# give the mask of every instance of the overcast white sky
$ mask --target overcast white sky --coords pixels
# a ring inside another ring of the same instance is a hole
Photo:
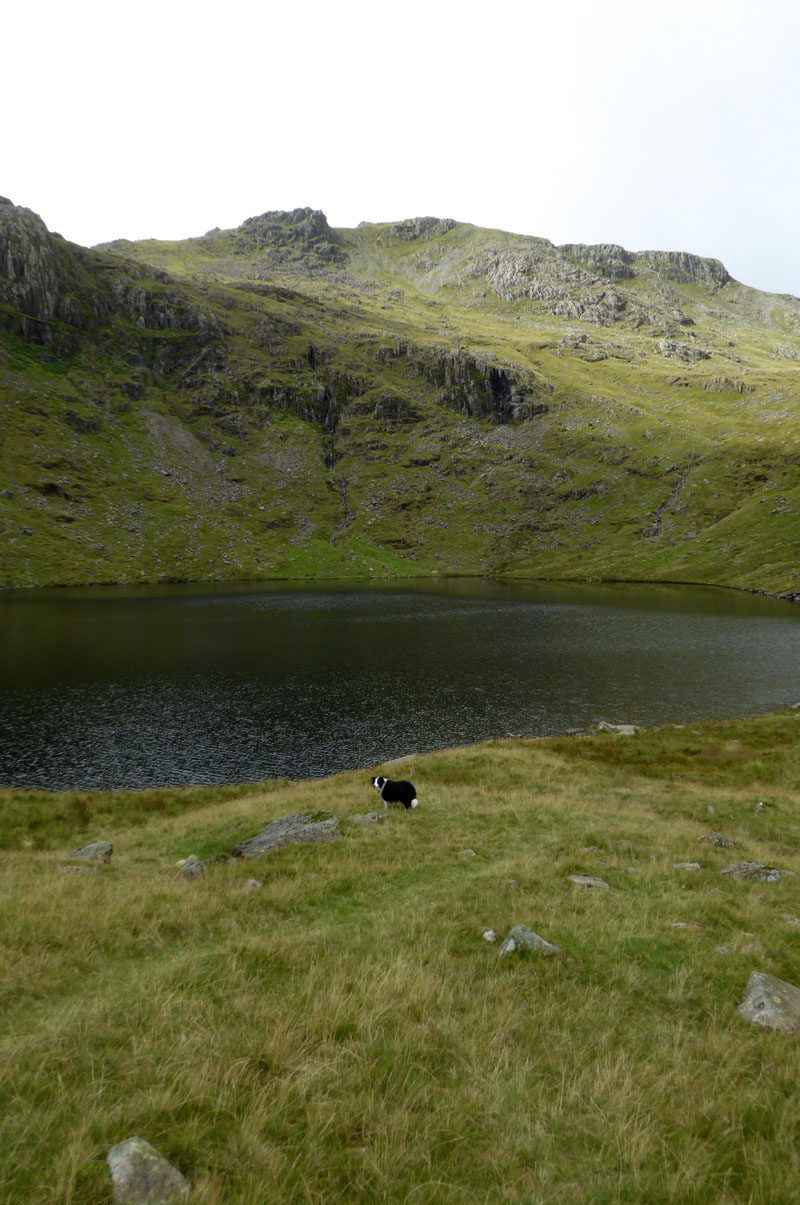
[[[795,0],[490,0],[321,3],[155,0],[43,0],[4,6],[0,193],[40,213],[50,228],[86,246],[117,237],[185,238],[270,209],[309,205],[323,209],[334,226],[433,214],[567,242],[618,242],[630,249],[678,249],[719,257],[737,279],[764,289],[800,294],[800,240],[797,235],[800,188],[800,4]]]

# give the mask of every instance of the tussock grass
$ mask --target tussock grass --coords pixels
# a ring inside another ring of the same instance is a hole
[[[246,790],[181,792],[181,808],[97,810],[103,824],[66,831],[64,799],[53,796],[54,840],[31,848],[23,811],[41,837],[46,801],[9,792],[16,819],[0,865],[0,1148],[0,1198],[31,1203],[111,1201],[105,1154],[115,1142],[137,1133],[151,1141],[190,1178],[196,1202],[330,1201],[491,1202],[770,1202],[795,1199],[798,1170],[800,1043],[747,1027],[735,1010],[751,969],[763,969],[800,983],[800,929],[785,918],[800,911],[799,881],[733,882],[716,873],[733,860],[756,860],[800,872],[800,760],[795,713],[654,731],[636,736],[500,742],[409,759],[394,771],[416,781],[423,806],[370,828],[343,825],[343,841],[283,848],[260,860],[210,866],[201,882],[174,881],[174,862],[180,855],[217,853],[283,813],[327,807],[343,817],[374,806],[368,772]],[[514,957],[499,962],[480,932],[489,925],[502,934],[521,921],[564,949],[563,960]],[[91,837],[115,841],[113,866],[84,874],[57,873],[72,847]],[[611,892],[583,892],[566,880],[572,872],[601,875]],[[711,827],[732,837],[733,851],[697,844]],[[235,889],[253,874],[264,880],[260,891],[238,895]],[[700,873],[675,871],[677,861],[700,861]]]

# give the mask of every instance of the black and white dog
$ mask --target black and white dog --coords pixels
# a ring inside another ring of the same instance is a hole
[[[417,808],[419,804],[415,786],[409,781],[394,781],[382,776],[372,777],[372,785],[378,792],[384,802],[384,807],[388,808],[390,803],[402,803],[406,810],[411,810]]]

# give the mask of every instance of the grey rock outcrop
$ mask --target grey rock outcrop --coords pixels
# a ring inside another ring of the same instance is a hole
[[[405,361],[408,368],[439,391],[438,399],[441,404],[470,418],[489,418],[501,424],[522,422],[548,412],[549,404],[543,399],[552,395],[552,386],[544,378],[526,370],[493,362],[491,357],[482,358],[461,350],[430,349],[400,342],[393,346],[378,348],[376,356],[380,363],[389,364],[396,361]]]
[[[757,880],[773,883],[784,877],[795,877],[795,873],[787,870],[768,867],[758,862],[740,862],[723,869],[718,872],[724,876],[738,880]]]
[[[680,342],[665,337],[658,342],[657,349],[661,355],[688,363],[709,359],[711,353],[705,349],[692,343]]]
[[[740,379],[732,379],[722,375],[718,375],[707,379],[703,385],[703,389],[707,392],[718,393],[731,392],[741,394],[750,393],[754,392],[754,386]]]
[[[390,225],[389,231],[391,235],[404,241],[414,241],[432,234],[440,234],[454,228],[456,224],[455,220],[447,218],[441,219],[429,216],[409,219]]]
[[[276,265],[302,259],[335,265],[346,258],[338,245],[338,237],[322,211],[305,207],[287,211],[271,211],[246,219],[235,233],[237,253],[258,253]]]
[[[113,843],[105,841],[100,841],[79,848],[73,851],[71,855],[71,859],[83,860],[108,864],[110,863],[113,851]]]
[[[794,1035],[800,1034],[800,991],[797,987],[770,974],[754,971],[750,976],[739,1011],[744,1018],[758,1027]]]
[[[325,811],[313,813],[297,813],[278,818],[266,826],[260,833],[236,845],[231,852],[232,858],[248,858],[259,857],[277,848],[293,843],[318,843],[342,838],[338,819],[330,813]]]
[[[637,253],[634,259],[635,263],[645,264],[666,280],[684,283],[700,282],[717,287],[722,287],[732,279],[724,265],[718,259],[702,257],[687,252],[654,250]]]
[[[562,955],[562,950],[556,945],[547,941],[523,924],[518,924],[511,929],[498,950],[497,957],[501,958],[515,951],[526,951],[538,953],[543,957],[556,957]]]
[[[115,1205],[167,1205],[189,1195],[190,1187],[183,1175],[171,1164],[147,1141],[138,1137],[132,1137],[116,1145],[108,1152],[107,1159],[113,1186],[113,1198]]]
[[[613,280],[629,279],[634,277],[633,256],[621,246],[613,244],[584,245],[580,244],[566,244],[559,246],[560,250],[579,262],[593,274],[600,275]]]

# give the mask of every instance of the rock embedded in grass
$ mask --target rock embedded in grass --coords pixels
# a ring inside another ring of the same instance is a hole
[[[70,856],[73,859],[79,859],[109,864],[113,853],[113,843],[105,841],[98,841],[74,850]]]
[[[497,957],[501,958],[515,951],[527,951],[539,953],[543,957],[554,957],[561,956],[563,952],[559,947],[547,941],[523,924],[518,924],[511,929],[498,950]]]
[[[723,834],[715,831],[712,831],[699,837],[697,842],[707,844],[719,848],[732,848],[734,844],[732,840]]]
[[[629,724],[614,724],[602,721],[597,724],[597,730],[601,732],[606,732],[613,735],[626,736],[633,736],[637,734],[638,729],[635,725]]]
[[[794,872],[775,868],[770,868],[758,862],[743,862],[733,864],[723,869],[719,873],[724,876],[739,880],[756,880],[770,882],[775,882],[784,877],[796,877]]]
[[[189,1195],[190,1187],[183,1175],[171,1164],[147,1141],[138,1137],[132,1137],[116,1145],[108,1152],[107,1160],[112,1180],[114,1205],[167,1205]]]
[[[701,870],[700,864],[696,862],[680,862],[673,865],[675,870],[692,871],[692,872]]]
[[[175,880],[180,879],[189,880],[204,877],[205,871],[203,865],[194,854],[187,859],[182,867],[177,872],[174,877]]]
[[[598,877],[577,874],[569,876],[569,881],[575,885],[588,889],[610,890],[610,885],[604,880]]]
[[[322,811],[313,813],[297,813],[281,817],[268,824],[260,833],[236,845],[231,852],[232,858],[247,858],[258,857],[291,843],[317,843],[342,838],[338,818],[328,812]]]
[[[236,889],[236,893],[248,893],[259,889],[263,886],[263,882],[255,878],[249,878]]]
[[[371,812],[364,814],[356,814],[349,817],[349,824],[368,825],[382,822],[387,818],[387,813]]]
[[[800,991],[797,987],[770,974],[754,971],[750,976],[739,1011],[744,1018],[759,1027],[795,1035],[800,1035]]]

